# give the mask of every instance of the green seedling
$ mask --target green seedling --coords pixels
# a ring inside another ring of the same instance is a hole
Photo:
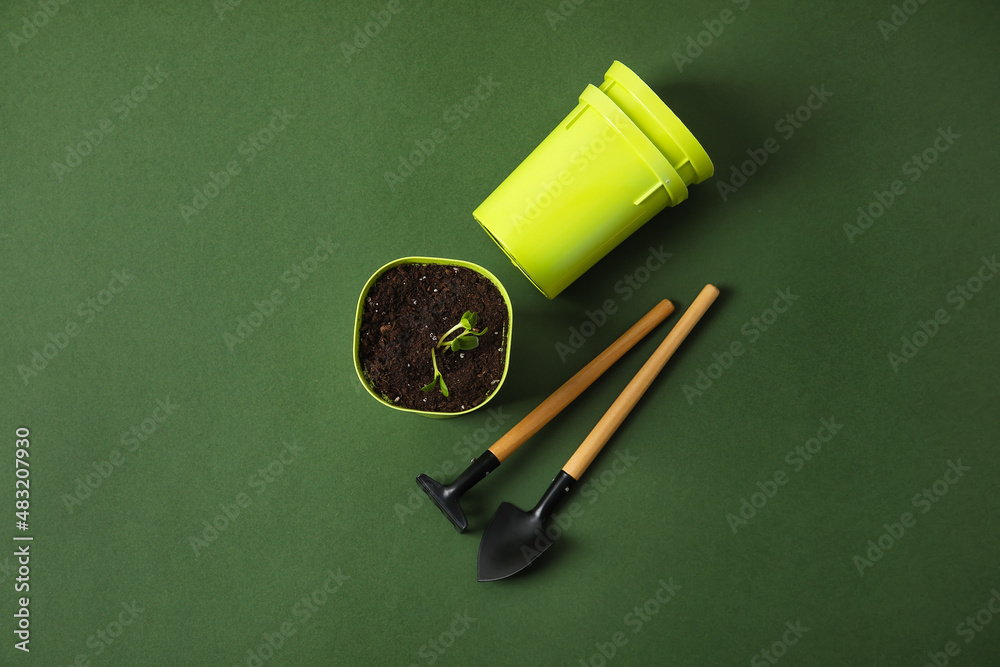
[[[435,348],[431,348],[434,377],[430,383],[422,387],[421,386],[422,391],[431,391],[439,380],[441,393],[446,397],[449,397],[449,392],[443,376],[437,366],[436,359]]]
[[[469,350],[478,347],[479,342],[478,337],[486,333],[488,328],[478,332],[474,330],[478,319],[477,313],[470,311],[466,311],[462,316],[460,322],[442,335],[436,347],[449,347],[452,351],[465,350]],[[448,336],[459,330],[462,330],[450,341],[446,340]]]
[[[439,381],[441,392],[447,398],[449,393],[443,377],[437,365],[436,358],[436,349],[443,347],[450,351],[468,350],[475,349],[479,344],[479,337],[487,332],[489,328],[484,328],[480,331],[475,330],[478,318],[477,313],[467,310],[461,317],[460,322],[443,334],[435,347],[431,349],[434,376],[431,382],[421,388],[424,391],[431,391]],[[449,341],[448,336],[457,334]]]

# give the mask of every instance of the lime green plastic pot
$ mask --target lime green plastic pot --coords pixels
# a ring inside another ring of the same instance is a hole
[[[537,288],[551,300],[600,259],[661,210],[687,199],[687,187],[713,175],[714,167],[706,152],[686,127],[637,75],[615,60],[600,88],[588,84],[577,106],[473,213],[474,217]]]
[[[358,299],[353,340],[353,353],[355,370],[360,381],[369,394],[382,404],[394,409],[433,418],[449,418],[469,413],[483,407],[496,395],[504,383],[509,367],[510,346],[513,316],[513,312],[509,295],[502,284],[491,272],[476,264],[461,260],[415,256],[397,259],[382,266],[370,277],[364,286]],[[367,379],[359,357],[360,333],[365,300],[369,291],[377,278],[390,269],[403,264],[434,264],[463,267],[475,271],[490,280],[498,289],[507,307],[508,321],[505,340],[504,370],[498,383],[488,396],[479,404],[467,410],[455,412],[446,412],[424,411],[398,406],[384,396],[377,393]]]

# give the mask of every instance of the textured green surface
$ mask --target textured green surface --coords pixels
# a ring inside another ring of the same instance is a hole
[[[46,19],[41,3],[17,0],[0,9],[3,140],[0,144],[0,467],[0,507],[9,512],[8,547],[1,551],[2,664],[256,665],[264,642],[263,664],[592,664],[763,665],[772,650],[790,665],[920,665],[949,648],[953,665],[993,665],[1000,654],[1000,622],[986,604],[1000,585],[997,484],[999,279],[986,267],[998,253],[996,167],[1000,12],[992,1],[903,3],[914,12],[897,31],[883,32],[894,11],[891,3],[739,2],[389,3],[391,21],[347,60],[343,49],[386,4],[176,2],[157,10],[138,3],[68,2]],[[531,286],[471,218],[471,212],[618,58],[651,84],[703,142],[718,176],[692,189],[690,201],[657,217],[551,303]],[[488,411],[439,422],[387,410],[362,392],[350,356],[354,303],[370,272],[394,258],[413,254],[465,258],[495,271],[510,292],[518,323],[507,383]],[[667,330],[656,331],[467,498],[472,534],[459,536],[416,490],[416,473],[454,473],[664,296],[685,307],[707,281],[723,295],[590,470],[566,535],[523,577],[489,585],[475,582],[480,530],[500,500],[530,506]],[[14,430],[31,430],[31,654],[15,650]],[[890,359],[939,309],[946,320],[907,363],[893,367]],[[899,179],[893,204],[860,236],[844,228]],[[435,151],[391,189],[384,175],[428,139]],[[719,190],[740,163],[778,147],[735,193]],[[940,130],[959,135],[925,172],[906,164],[934,144]],[[816,435],[824,418],[843,426],[808,462],[794,452]],[[907,512],[909,526],[869,568],[860,559]],[[781,119],[810,100],[811,88],[832,94],[796,129]],[[730,524],[759,484],[775,493],[745,524]],[[111,130],[78,165],[66,149],[110,124]],[[230,168],[227,185],[193,215],[196,191]],[[603,324],[571,355],[564,351],[590,313]],[[274,295],[269,315],[248,331],[238,323]],[[652,248],[671,255],[637,290]],[[244,141],[273,122],[273,140],[259,151]],[[78,504],[71,495],[101,470],[109,474]],[[796,297],[785,313],[768,313],[778,289]],[[736,342],[744,347],[727,369],[710,365]],[[478,88],[484,99],[463,116],[452,110]],[[53,357],[33,376],[25,372],[35,352]],[[693,394],[700,371],[717,376],[703,394]],[[982,288],[968,301],[953,289]]]

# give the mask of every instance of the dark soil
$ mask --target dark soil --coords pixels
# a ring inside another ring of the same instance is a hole
[[[506,303],[495,284],[477,272],[461,267],[430,264],[405,264],[389,269],[376,280],[366,296],[360,332],[359,356],[362,367],[373,389],[395,405],[424,411],[461,412],[482,403],[496,388],[504,372],[508,315]],[[456,325],[467,310],[478,314],[477,330],[488,328],[476,349],[454,352],[441,347],[436,350],[437,363],[449,390],[449,397],[443,397],[438,385],[428,392],[420,389],[434,378],[431,353],[440,336]]]

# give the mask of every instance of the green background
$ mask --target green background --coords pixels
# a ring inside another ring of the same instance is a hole
[[[3,664],[254,665],[268,634],[279,645],[262,664],[771,664],[760,651],[785,652],[779,665],[919,665],[954,641],[953,665],[994,665],[1000,652],[1000,618],[974,632],[959,624],[983,609],[1000,584],[997,483],[999,280],[968,284],[998,249],[996,165],[1000,12],[994,2],[925,2],[896,31],[882,32],[894,9],[886,2],[430,3],[209,2],[56,4],[19,0],[1,9],[0,276],[1,501],[14,537],[14,430],[30,427],[31,653],[14,650],[15,542],[1,550]],[[573,106],[587,82],[598,84],[614,58],[623,61],[653,86],[703,142],[718,176],[692,189],[689,201],[656,217],[551,303],[532,287],[472,219],[471,212]],[[372,272],[390,259],[417,254],[467,259],[495,271],[515,303],[511,369],[493,408],[443,422],[388,410],[363,393],[349,352],[357,294]],[[663,297],[684,308],[708,281],[723,294],[592,467],[575,499],[584,510],[531,572],[500,583],[476,582],[476,556],[482,528],[499,501],[531,505],[668,329],[661,326],[467,498],[472,534],[459,536],[416,489],[415,474],[461,468]],[[772,136],[781,148],[725,200],[717,187]],[[384,175],[437,130],[446,137],[411,175],[391,189]],[[735,534],[727,518],[780,470],[789,478]],[[861,236],[844,230],[898,178],[906,190]],[[941,308],[949,318],[909,361],[894,368],[889,358]],[[824,417],[843,426],[799,471],[785,456],[815,436]],[[556,349],[610,298],[616,311],[570,356]],[[833,94],[788,138],[775,125],[807,101],[813,85]],[[915,182],[903,169],[948,129],[959,136]],[[856,562],[905,511],[915,520],[869,568]],[[194,216],[183,209],[232,160],[240,171]],[[67,152],[109,118],[112,128],[75,167],[53,168]],[[245,340],[225,342],[275,289],[282,301]],[[637,291],[620,287],[659,247],[672,255]],[[944,477],[951,461],[969,467],[933,505],[912,500]],[[320,238],[338,246],[305,280],[282,279],[314,253]],[[272,121],[276,109],[288,115],[271,142],[254,155],[242,144]],[[497,85],[460,123],[449,109],[473,94],[482,76]],[[392,17],[362,48],[344,53],[374,13]],[[767,312],[778,289],[799,297],[775,321]],[[726,368],[709,366],[736,341],[746,350]],[[105,293],[115,270],[134,276],[124,288]],[[676,589],[668,604],[651,603],[662,581]],[[703,394],[691,394],[701,370],[717,377]],[[139,91],[148,67],[162,74],[154,89]],[[129,626],[116,627],[124,603],[138,608]],[[34,375],[26,373],[35,352],[52,356]],[[982,288],[967,301],[951,291],[963,285]],[[612,658],[599,653],[620,632]],[[613,467],[626,450],[635,464]],[[729,8],[733,22],[712,24]]]

